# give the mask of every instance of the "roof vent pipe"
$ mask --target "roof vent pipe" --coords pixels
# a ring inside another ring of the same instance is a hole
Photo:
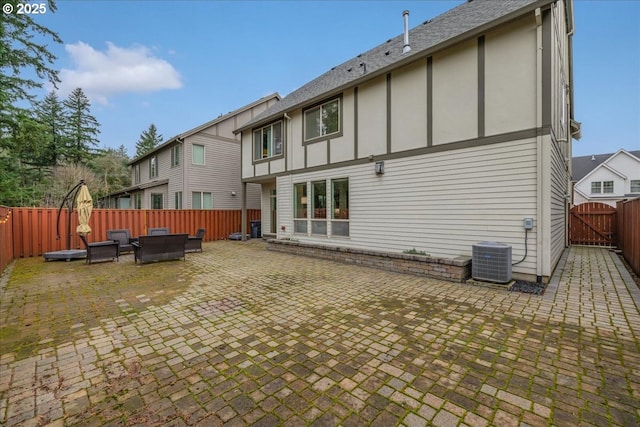
[[[409,11],[404,9],[403,13],[404,25],[404,39],[403,54],[408,53],[411,49],[411,48],[409,44],[409,34],[408,21]]]

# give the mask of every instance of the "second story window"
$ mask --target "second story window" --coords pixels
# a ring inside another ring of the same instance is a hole
[[[614,185],[613,181],[591,181],[591,194],[612,194],[614,191]]]
[[[140,182],[140,164],[136,164],[133,168],[134,178],[134,184],[139,184]]]
[[[157,156],[154,156],[149,159],[149,174],[150,178],[156,178],[158,175],[158,173]]]
[[[192,146],[192,163],[195,165],[204,165],[205,163],[205,149],[204,145],[194,144]]]
[[[180,164],[180,145],[177,145],[177,144],[172,147],[171,152],[171,163],[172,167],[177,166]]]
[[[254,160],[258,160],[281,155],[283,148],[282,121],[277,122],[256,130],[254,130]]]
[[[307,141],[337,133],[340,131],[340,98],[329,101],[304,111],[304,140]]]

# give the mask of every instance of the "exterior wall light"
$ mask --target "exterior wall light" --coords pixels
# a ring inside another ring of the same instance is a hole
[[[375,166],[375,172],[377,175],[381,175],[384,174],[384,161],[376,161]]]

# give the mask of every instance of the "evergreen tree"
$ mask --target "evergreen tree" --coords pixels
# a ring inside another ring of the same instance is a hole
[[[68,160],[75,165],[86,164],[99,140],[95,137],[99,134],[99,124],[95,117],[91,115],[90,108],[91,104],[81,88],[76,88],[63,103],[68,112],[65,129],[67,146],[65,154]]]
[[[45,42],[32,40],[36,35],[50,38],[57,43],[63,43],[56,33],[37,23],[37,15],[19,14],[15,13],[19,0],[4,0],[2,5],[6,8],[12,7],[14,13],[3,13],[0,22],[0,137],[6,136],[11,129],[19,125],[20,121],[18,114],[28,112],[28,107],[18,106],[25,101],[31,102],[34,98],[31,90],[42,87],[44,81],[48,81],[55,85],[59,81],[58,72],[49,66],[57,59],[48,49]],[[46,13],[53,13],[56,8],[54,0],[39,4],[46,8]],[[26,77],[24,71],[28,70],[36,75],[40,80],[31,77]]]
[[[147,130],[142,132],[136,145],[136,152],[135,157],[137,158],[142,156],[152,150],[162,142],[163,135],[158,135],[156,126],[152,123]]]
[[[93,190],[98,197],[107,195],[114,191],[130,186],[131,182],[131,175],[128,166],[129,158],[126,152],[126,149],[122,144],[118,149],[108,148],[101,150],[91,161],[90,166],[96,177],[100,182],[99,188]]]
[[[64,130],[68,117],[67,111],[55,92],[52,91],[41,101],[37,103],[35,111],[38,122],[44,127],[45,134],[45,138],[42,145],[44,146],[44,155],[43,160],[50,166],[58,166],[64,157],[65,147],[65,137]]]

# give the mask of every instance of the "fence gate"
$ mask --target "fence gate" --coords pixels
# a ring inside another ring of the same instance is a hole
[[[603,203],[589,202],[575,206],[571,209],[569,227],[570,225],[570,243],[574,244],[604,246],[616,246],[616,208]]]

